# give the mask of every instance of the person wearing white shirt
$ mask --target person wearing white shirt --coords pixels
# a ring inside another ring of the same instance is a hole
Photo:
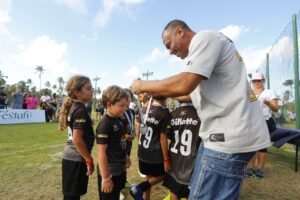
[[[263,74],[258,72],[253,74],[252,77],[253,92],[260,103],[261,108],[267,124],[268,125],[269,133],[270,133],[276,129],[276,125],[274,119],[272,118],[273,114],[273,113],[278,111],[278,99],[276,94],[272,90],[264,88],[265,79]],[[250,178],[251,177],[257,177],[255,178],[260,179],[264,178],[264,173],[263,169],[266,161],[266,154],[267,150],[268,149],[264,148],[257,152],[249,162],[248,164],[248,168],[246,172],[246,176]],[[257,170],[255,167],[255,162],[257,159]]]
[[[232,41],[220,32],[207,30],[206,31],[194,32],[186,23],[181,20],[172,20],[165,27],[162,34],[163,43],[171,55],[175,55],[181,59],[185,59],[186,65],[182,72],[176,75],[161,80],[155,81],[134,80],[132,87],[132,91],[137,94],[147,92],[157,95],[172,97],[186,96],[188,99],[189,95],[202,123],[200,127],[199,134],[203,142],[199,149],[189,187],[190,187],[189,199],[197,200],[204,199],[239,199],[243,179],[245,175],[245,171],[247,164],[257,150],[270,146],[270,139],[265,121],[263,115],[247,81],[247,75],[245,66],[242,58],[236,49]]]

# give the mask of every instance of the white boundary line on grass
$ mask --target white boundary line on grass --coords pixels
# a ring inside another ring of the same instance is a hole
[[[18,154],[25,153],[31,151],[43,150],[45,149],[58,147],[66,145],[64,144],[58,144],[56,145],[52,145],[44,147],[34,148],[36,149],[31,149],[20,151],[15,151],[13,152],[0,154],[0,157],[5,156],[17,155]]]

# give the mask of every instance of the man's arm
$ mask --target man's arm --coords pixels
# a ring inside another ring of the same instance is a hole
[[[132,86],[132,91],[135,93],[141,93],[146,92],[153,93],[157,95],[165,96],[170,97],[175,97],[189,95],[196,87],[204,77],[200,75],[192,73],[184,72],[181,73],[162,80],[156,81],[150,81],[134,80]]]
[[[188,95],[184,96],[180,96],[173,98],[176,100],[180,102],[181,103],[188,103],[192,102],[191,97]]]

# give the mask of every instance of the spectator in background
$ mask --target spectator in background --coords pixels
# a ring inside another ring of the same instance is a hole
[[[266,89],[264,87],[265,79],[263,74],[261,73],[256,73],[252,75],[252,82],[253,90],[254,94],[260,103],[263,114],[266,120],[269,132],[270,133],[276,130],[276,125],[274,120],[272,116],[273,116],[273,112],[277,112],[279,107],[278,106],[278,100],[277,96],[272,90]],[[246,176],[249,177],[257,177],[255,178],[260,179],[264,178],[264,173],[263,169],[266,161],[266,155],[267,149],[265,148],[258,151],[249,162],[248,164],[248,168],[246,172]],[[254,168],[256,159],[257,157],[258,164],[257,169]]]
[[[99,120],[100,120],[104,113],[104,109],[101,98],[99,98],[96,103],[96,111],[95,109],[96,113],[96,119]]]
[[[41,100],[41,104],[44,102],[48,102],[52,99],[51,98],[48,93],[48,92],[45,91],[41,97],[40,100]]]
[[[57,114],[56,119],[60,120],[59,119],[59,115],[61,107],[62,107],[63,99],[64,98],[62,94],[58,94],[57,97],[56,101],[57,103],[57,113],[56,111]]]
[[[5,109],[9,108],[8,107],[8,97],[6,93],[4,93],[5,105]]]
[[[289,114],[290,120],[292,123],[295,122],[296,118],[296,115],[292,110]]]
[[[45,91],[43,95],[41,97],[41,109],[46,111],[45,112],[46,122],[52,121],[52,116],[55,109],[51,104],[50,101],[51,101],[51,97],[49,95],[47,91]]]
[[[6,95],[4,92],[1,92],[0,95],[0,109],[5,109],[6,103],[6,97],[5,99]]]
[[[24,94],[22,100],[22,109],[27,109],[27,102],[26,101],[28,96],[29,96],[27,92],[25,93]]]
[[[12,104],[11,108],[14,109],[22,109],[22,103],[23,93],[22,93],[20,88],[18,87],[16,87],[16,91],[12,93]]]
[[[38,99],[36,98],[34,94],[31,94],[29,91],[28,95],[27,99],[26,97],[27,109],[36,109],[36,108],[39,103]]]
[[[52,114],[51,119],[54,121],[58,120],[56,118],[57,104],[57,96],[55,92],[54,94],[53,92],[52,97],[49,103],[52,110]]]

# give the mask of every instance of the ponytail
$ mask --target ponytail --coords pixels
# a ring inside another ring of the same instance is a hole
[[[74,101],[71,97],[67,97],[67,99],[66,97],[63,103],[61,111],[60,109],[59,124],[59,132],[62,132],[67,126],[67,118],[71,107],[74,102]]]
[[[75,92],[77,91],[81,91],[82,87],[91,80],[87,77],[79,75],[71,77],[67,82],[66,87],[66,89],[68,97],[64,100],[61,111],[60,110],[59,125],[59,129],[58,129],[61,133],[67,126],[67,120],[68,116],[71,106],[76,98]]]

